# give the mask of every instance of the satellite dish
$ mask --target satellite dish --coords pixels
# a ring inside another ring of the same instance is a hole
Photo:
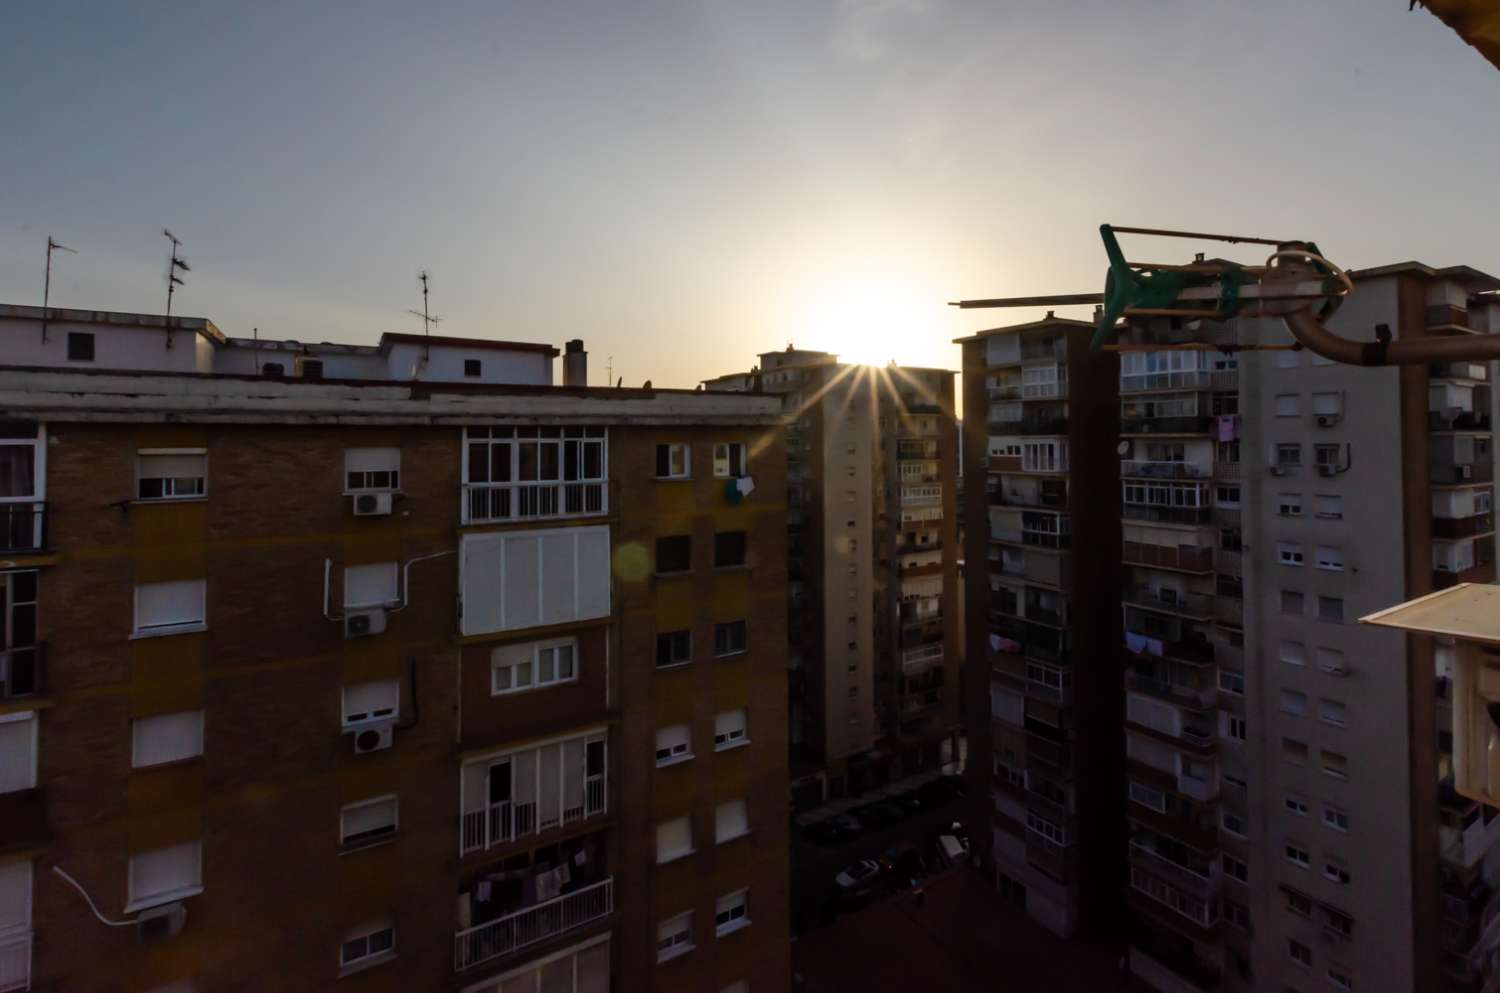
[[[1130,450],[1130,442],[1126,440],[1121,440],[1117,446],[1117,453],[1122,457],[1126,456]]]

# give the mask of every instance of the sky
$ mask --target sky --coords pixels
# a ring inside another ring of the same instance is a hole
[[[585,339],[596,386],[610,368],[629,385],[683,386],[752,365],[756,353],[797,344],[864,362],[958,367],[957,335],[1041,316],[1037,311],[957,311],[953,298],[1097,291],[1103,280],[1100,222],[1315,240],[1332,260],[1351,268],[1409,259],[1500,271],[1500,75],[1433,16],[1400,0],[753,0],[305,4],[51,3],[8,7],[0,60],[0,303],[40,304],[47,236],[79,251],[55,257],[53,306],[161,313],[170,227],[192,267],[173,312],[209,318],[228,334],[372,344],[381,332],[421,330],[418,269],[429,269],[439,333],[518,340]],[[1203,245],[1141,244],[1131,257],[1176,262]]]

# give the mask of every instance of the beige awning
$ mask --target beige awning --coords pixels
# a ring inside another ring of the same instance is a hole
[[[1363,617],[1359,622],[1469,641],[1500,645],[1500,585],[1466,583],[1454,586]]]
[[[1418,0],[1425,7],[1476,49],[1496,67],[1500,69],[1500,6],[1492,0]]]

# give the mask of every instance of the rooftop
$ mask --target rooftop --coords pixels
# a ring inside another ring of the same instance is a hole
[[[1041,320],[989,329],[979,331],[969,336],[953,339],[954,343],[960,344],[984,339],[995,335],[1022,332],[1056,327],[1065,328],[1083,328],[1091,331],[1096,327],[1092,321],[1083,321],[1055,316],[1049,311],[1047,316]]]

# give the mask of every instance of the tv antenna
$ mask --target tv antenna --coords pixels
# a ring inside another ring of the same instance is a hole
[[[167,321],[167,333],[166,344],[167,348],[172,348],[172,329],[170,323],[172,301],[176,286],[186,284],[177,274],[178,270],[185,272],[191,271],[189,265],[178,254],[182,242],[167,229],[163,228],[163,234],[171,243],[172,247],[169,263],[166,313]]]
[[[418,271],[418,278],[422,288],[423,306],[421,312],[410,308],[406,312],[414,316],[420,316],[423,320],[424,336],[430,337],[431,325],[440,323],[443,319],[440,315],[431,315],[429,311],[429,272],[425,268]],[[429,357],[430,346],[424,346],[424,360]]]
[[[77,254],[75,250],[56,242],[50,235],[47,240],[46,263],[44,282],[44,295],[43,312],[41,326],[41,339],[44,343],[48,340],[47,330],[48,326],[48,310],[50,302],[50,278],[53,252],[59,250]]]

